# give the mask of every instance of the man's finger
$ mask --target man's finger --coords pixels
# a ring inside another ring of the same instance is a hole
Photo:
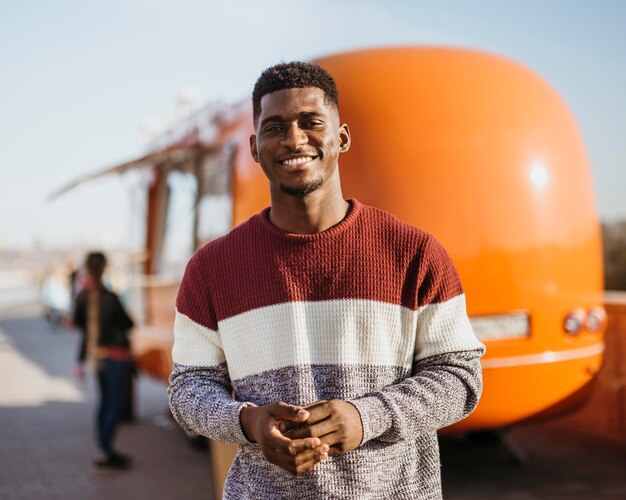
[[[275,418],[283,420],[288,420],[296,422],[304,422],[310,417],[310,413],[302,407],[288,404],[283,402],[279,402],[272,405],[270,409],[270,414]]]
[[[285,422],[281,430],[285,432],[298,427],[303,422],[307,425],[313,424],[325,419],[330,415],[330,409],[326,401],[319,401],[305,407],[307,413],[308,413],[307,417],[304,421],[292,422]]]
[[[329,447],[328,456],[334,456],[341,455],[347,451],[343,449],[343,439],[339,432],[334,432],[326,435],[319,440],[323,443],[321,446],[328,445]]]
[[[294,455],[300,451],[314,448],[320,445],[321,441],[317,438],[307,438],[299,440],[294,444],[293,440],[285,436],[277,429],[273,429],[265,438],[263,442],[264,447],[270,448],[285,455]]]
[[[306,450],[311,450],[318,447],[322,444],[319,438],[314,437],[307,439],[298,439],[290,441],[288,447],[290,454],[295,455]]]
[[[324,404],[328,402],[328,400],[321,400],[305,405],[303,405],[304,408],[308,410],[317,406]]]
[[[295,464],[294,457],[290,455],[287,455],[276,450],[264,450],[264,455],[267,460],[272,463],[288,471],[289,472],[294,473],[295,469]]]
[[[328,457],[329,449],[328,445],[320,445],[318,447],[304,451],[295,456],[287,455],[281,453],[275,450],[269,450],[265,455],[268,460],[276,465],[293,474],[302,474],[313,470],[318,463]]]
[[[289,453],[289,446],[292,441],[291,439],[285,436],[276,428],[272,428],[269,432],[266,433],[262,440],[264,447],[268,447],[272,449],[280,451],[284,453]]]
[[[292,468],[291,472],[294,474],[298,475],[306,473],[312,471],[319,462],[314,460],[312,460],[305,463],[300,464],[292,466]]]
[[[323,444],[314,448],[303,451],[294,456],[294,462],[296,466],[306,464],[312,461],[318,463],[324,459],[328,457],[330,448],[327,444]]]
[[[337,432],[331,432],[320,438],[320,442],[324,445],[328,445],[330,448],[329,454],[333,455],[333,450],[335,446],[341,443],[341,435]]]
[[[305,427],[293,429],[286,432],[284,435],[292,439],[299,439],[319,437],[326,436],[324,435],[337,431],[336,421],[335,423],[331,417],[326,419]]]
[[[306,420],[306,424],[312,424],[320,421],[327,418],[330,414],[330,408],[327,401],[322,401],[314,403],[306,408],[309,414]]]

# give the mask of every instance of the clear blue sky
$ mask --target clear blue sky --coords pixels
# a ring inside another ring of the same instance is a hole
[[[75,178],[141,154],[140,127],[147,117],[166,119],[173,113],[180,91],[189,84],[233,102],[247,97],[260,70],[281,60],[306,59],[333,52],[367,46],[414,43],[477,48],[504,55],[536,71],[556,88],[572,109],[585,139],[594,177],[599,214],[606,220],[626,216],[626,1],[612,0],[337,1],[298,2],[273,0],[253,1],[136,0],[68,1],[0,0],[0,246],[29,245],[35,241],[64,246],[87,241],[107,246],[125,242],[130,230],[125,220],[130,204],[127,185],[116,179],[81,189],[53,203],[45,203],[45,195]]]

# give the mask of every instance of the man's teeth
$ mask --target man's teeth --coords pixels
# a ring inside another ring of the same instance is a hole
[[[301,157],[288,159],[283,161],[282,163],[286,165],[298,165],[312,160],[312,157]]]

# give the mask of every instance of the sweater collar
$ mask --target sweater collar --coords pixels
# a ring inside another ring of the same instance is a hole
[[[322,232],[306,234],[298,233],[290,233],[282,230],[272,224],[269,218],[270,207],[265,208],[258,216],[263,226],[273,237],[277,237],[285,240],[296,241],[318,241],[330,239],[343,232],[354,224],[361,212],[362,208],[362,204],[356,199],[347,199],[350,207],[345,217],[338,223]]]

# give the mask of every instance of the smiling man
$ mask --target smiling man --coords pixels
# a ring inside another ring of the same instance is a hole
[[[340,155],[348,151],[351,139],[348,127],[340,121],[337,91],[332,77],[318,65],[296,62],[269,67],[258,80],[253,91],[254,134],[250,139],[251,152],[269,180],[271,206],[197,252],[187,266],[177,300],[172,372],[169,391],[171,409],[179,424],[188,431],[240,445],[225,484],[224,499],[406,499],[442,497],[436,430],[464,418],[476,405],[482,389],[479,359],[485,349],[470,329],[461,282],[448,255],[432,235],[398,220],[385,212],[342,197],[338,163]]]

